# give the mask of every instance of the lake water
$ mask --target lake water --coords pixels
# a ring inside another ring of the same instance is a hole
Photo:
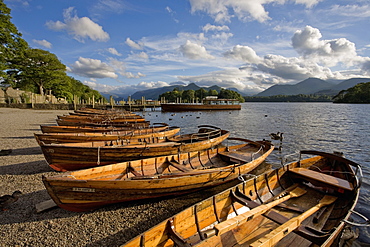
[[[369,152],[370,142],[370,104],[343,104],[321,103],[243,103],[241,111],[212,111],[168,113],[163,113],[159,111],[150,111],[144,112],[145,118],[153,123],[158,122],[164,122],[174,126],[180,126],[182,134],[189,133],[196,131],[198,125],[206,124],[216,126],[230,131],[232,137],[241,137],[253,140],[270,139],[269,133],[283,132],[282,155],[287,155],[303,149],[311,149],[329,152],[338,151],[343,152],[346,157],[362,165],[363,173],[363,182],[359,200],[355,210],[370,218],[370,156]],[[360,232],[360,242],[370,243],[370,227],[361,227]],[[278,167],[281,155],[277,152],[266,160]]]

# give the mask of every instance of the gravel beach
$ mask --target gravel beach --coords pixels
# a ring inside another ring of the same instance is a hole
[[[0,108],[0,132],[0,149],[12,149],[12,154],[5,156],[0,156],[0,196],[10,194],[19,189],[23,194],[17,202],[13,203],[7,211],[0,211],[0,246],[120,246],[135,236],[189,206],[210,196],[232,185],[230,184],[221,186],[204,191],[174,198],[166,198],[111,205],[91,212],[81,213],[70,212],[57,207],[40,213],[36,213],[35,205],[50,199],[42,182],[41,176],[50,176],[58,173],[48,166],[40,149],[33,135],[35,133],[41,133],[40,125],[55,125],[55,120],[57,115],[67,114],[71,111],[57,110],[44,110]]]

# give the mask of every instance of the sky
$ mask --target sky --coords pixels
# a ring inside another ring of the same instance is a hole
[[[216,85],[226,88],[236,88],[244,94],[252,95],[262,91],[276,84],[294,84],[311,77],[327,80],[343,80],[356,77],[370,77],[370,1],[366,0],[2,0],[11,10],[12,22],[31,47],[46,50],[56,55],[61,62],[67,66],[67,74],[96,90],[107,93],[119,93],[132,94],[137,91],[172,85],[193,83],[204,87]]]

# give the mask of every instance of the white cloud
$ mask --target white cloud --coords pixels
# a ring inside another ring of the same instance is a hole
[[[175,12],[168,6],[167,5],[165,9],[169,12],[167,13],[170,13],[171,14]]]
[[[147,89],[157,88],[169,86],[170,85],[166,82],[160,81],[156,81],[158,82],[140,82],[137,86],[137,87]]]
[[[207,24],[202,28],[204,32],[213,31],[228,31],[230,30],[228,26],[224,25],[220,26],[212,25],[208,23],[209,24]]]
[[[52,44],[44,39],[45,40],[37,40],[33,39],[33,42],[38,44],[46,48],[50,48],[48,49],[52,48]]]
[[[354,61],[355,63],[360,59],[357,55],[355,44],[351,42],[344,38],[335,39],[331,40],[323,40],[321,34],[319,30],[310,26],[306,26],[303,30],[296,31],[292,38],[292,43],[293,47],[299,54],[303,56],[324,64],[331,67],[337,65],[338,63],[342,63],[348,66],[352,66]]]
[[[83,43],[86,38],[89,38],[94,41],[104,42],[109,40],[109,34],[105,32],[101,26],[91,20],[90,18],[86,17],[79,18],[75,12],[73,7],[64,10],[64,23],[60,21],[49,21],[46,23],[47,27],[53,30],[58,31],[67,30],[68,34],[74,37],[78,41]]]
[[[263,59],[261,63],[257,64],[256,67],[259,71],[272,75],[277,76],[286,80],[294,80],[296,81],[305,79],[309,77],[318,77],[323,79],[334,78],[334,75],[330,69],[326,67],[320,66],[316,63],[295,57],[289,58],[277,55],[266,55]]]
[[[118,52],[115,48],[108,48],[108,50],[107,48],[108,52],[114,55],[118,56],[122,56],[122,54]]]
[[[237,68],[225,68],[227,69],[217,71],[213,71],[202,75],[194,76],[178,76],[179,81],[180,80],[189,82],[193,82],[200,86],[206,86],[217,85],[224,88],[236,88],[242,92],[251,94],[252,93],[257,93],[265,89],[249,79],[251,72],[246,70],[241,70]]]
[[[136,78],[145,77],[145,75],[141,73],[134,74],[131,72],[127,72],[126,69],[125,62],[117,60],[118,59],[110,58],[109,61],[110,64],[112,68],[113,68],[121,75],[129,79]]]
[[[297,4],[301,4],[304,5],[308,8],[311,8],[316,5],[320,2],[324,0],[295,0],[293,1]]]
[[[125,42],[127,45],[134,49],[141,50],[143,49],[143,45],[135,42],[129,38],[127,38]]]
[[[362,73],[363,72],[367,75],[365,76],[370,76],[370,58],[364,58],[364,60],[361,66]]]
[[[145,52],[135,53],[131,52],[130,58],[131,58],[135,60],[148,60],[149,58],[148,54]]]
[[[252,20],[256,20],[260,22],[264,22],[271,19],[268,14],[264,7],[264,4],[273,4],[271,3],[283,4],[289,1],[287,0],[270,0],[266,1],[262,0],[252,0],[248,1],[234,0],[190,0],[191,8],[191,12],[194,13],[197,11],[201,11],[205,12],[211,16],[215,21],[220,23],[225,22],[230,22],[230,20],[234,15],[240,20],[245,21]],[[304,5],[308,8],[312,7],[322,0],[294,0],[294,4],[300,4]]]
[[[89,81],[83,81],[83,83],[91,88],[100,92],[106,93],[108,92],[112,92],[116,91],[118,87],[117,86],[113,86],[104,84],[97,83],[93,80]]]
[[[229,39],[229,38],[233,37],[233,34],[232,33],[220,32],[222,33],[218,33],[211,36],[211,40],[217,40],[221,41],[222,44],[226,43]]]
[[[86,58],[80,57],[78,61],[74,61],[76,62],[70,66],[71,72],[78,75],[85,77],[92,78],[112,78],[116,79],[118,76],[115,72],[113,68],[107,64],[97,59]]]
[[[206,49],[202,46],[198,44],[194,43],[190,42],[192,41],[187,40],[185,44],[180,46],[180,50],[182,54],[186,57],[190,59],[213,59],[214,57],[208,53]]]
[[[233,49],[226,52],[224,54],[225,57],[234,59],[249,63],[259,63],[261,59],[257,56],[256,52],[251,48],[247,46],[245,46],[237,45],[233,47]]]
[[[330,13],[334,15],[338,15],[347,17],[358,18],[366,18],[370,17],[370,6],[368,5],[361,5],[363,6],[355,5],[333,5],[330,9]]]

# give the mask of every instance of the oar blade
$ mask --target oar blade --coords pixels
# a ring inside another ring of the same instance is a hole
[[[291,196],[292,197],[299,197],[305,194],[307,191],[299,187],[296,187],[296,188],[289,192],[289,193]]]
[[[324,206],[329,205],[333,203],[334,203],[337,198],[338,197],[327,195],[326,195],[320,200],[319,204],[320,202],[321,206]]]

